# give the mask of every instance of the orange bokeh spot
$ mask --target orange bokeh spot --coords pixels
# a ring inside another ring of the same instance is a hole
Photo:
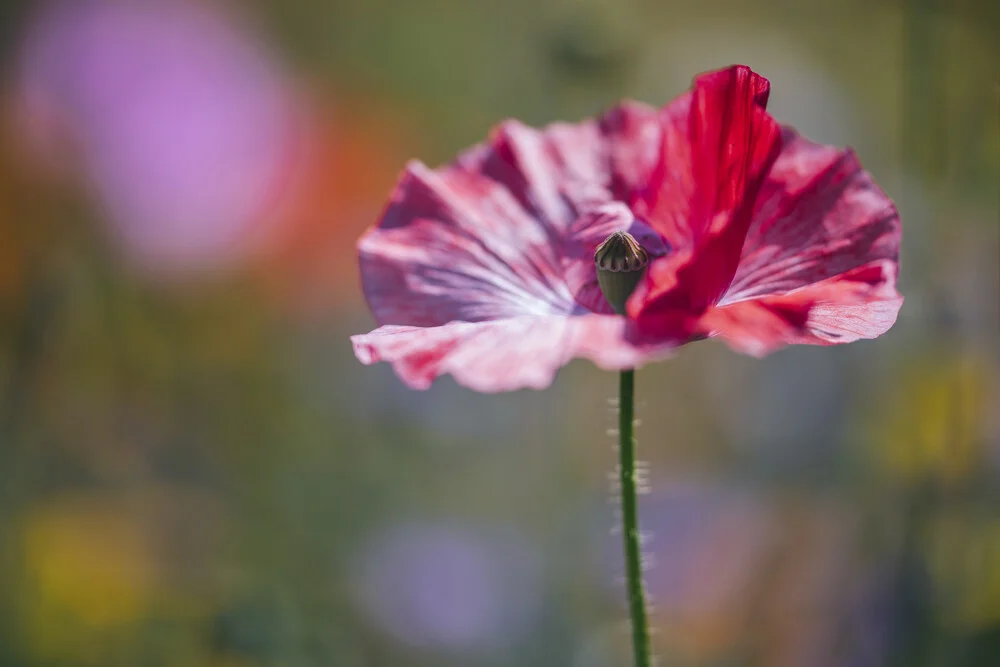
[[[285,206],[271,227],[257,266],[267,292],[288,307],[327,308],[333,303],[360,302],[360,283],[357,270],[356,241],[364,229],[375,222],[403,164],[412,150],[412,143],[398,118],[369,104],[356,103],[339,105],[314,122],[313,134],[301,162],[303,166],[292,178]]]

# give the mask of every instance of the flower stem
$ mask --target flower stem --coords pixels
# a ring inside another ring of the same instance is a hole
[[[650,647],[648,623],[646,614],[637,509],[636,444],[634,436],[634,370],[625,370],[620,373],[619,419],[620,454],[620,486],[623,526],[623,535],[628,602],[631,616],[632,640],[635,667],[650,667]]]

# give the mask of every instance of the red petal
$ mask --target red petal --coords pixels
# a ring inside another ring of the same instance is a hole
[[[524,317],[476,323],[456,322],[437,327],[384,326],[369,334],[352,337],[355,354],[365,365],[387,360],[406,384],[415,389],[426,389],[440,375],[451,374],[459,384],[481,392],[496,392],[527,388],[542,389],[550,384],[559,368],[573,358],[586,357],[605,369],[629,368],[669,354],[669,347],[639,348],[625,342],[625,318],[592,314],[572,317]]]
[[[830,345],[877,337],[887,331],[895,321],[902,299],[895,288],[896,262],[889,260],[878,260],[839,275],[785,294],[764,297],[712,308],[698,324],[704,335],[723,337],[729,345],[738,351],[756,356],[762,356],[788,344],[807,344]]]
[[[840,274],[876,260],[897,262],[901,233],[899,216],[893,204],[864,171],[852,152],[813,143],[785,127],[784,148],[764,184],[757,201],[753,220],[744,245],[738,270],[721,304],[772,294],[781,294]]]
[[[648,221],[677,249],[673,254],[651,264],[646,280],[631,300],[629,312],[637,320],[640,331],[653,336],[677,335],[678,310],[687,311],[683,321],[690,322],[690,315],[698,316],[724,294],[737,270],[740,254],[752,217],[754,203],[763,180],[777,156],[781,145],[779,125],[764,110],[769,90],[768,81],[741,65],[698,77],[691,92],[663,110],[664,133],[661,160],[651,188],[645,199]]]
[[[692,91],[674,100],[661,111],[662,141],[660,157],[646,190],[636,203],[653,227],[662,233],[674,247],[696,246],[707,234],[721,231],[744,203],[753,201],[763,176],[775,158],[780,145],[778,124],[765,112],[770,83],[744,65],[729,68],[700,75],[694,82]]]

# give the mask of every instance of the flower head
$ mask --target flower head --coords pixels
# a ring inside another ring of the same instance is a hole
[[[558,368],[575,357],[586,357],[608,370],[633,367],[662,356],[687,341],[718,336],[738,351],[760,356],[790,343],[832,344],[879,336],[892,325],[902,301],[895,288],[901,225],[895,208],[850,151],[814,144],[766,114],[769,81],[742,65],[697,76],[691,90],[661,109],[626,101],[601,117],[574,125],[557,123],[539,131],[509,120],[495,129],[487,142],[462,153],[454,163],[434,171],[415,161],[404,172],[379,223],[359,240],[361,271],[367,299],[380,328],[352,339],[357,356],[364,364],[387,360],[409,386],[426,389],[438,375],[451,373],[459,383],[484,392],[548,386]],[[605,296],[599,271],[627,266],[594,254],[607,241],[619,251],[632,249],[630,237],[649,262],[619,314]]]

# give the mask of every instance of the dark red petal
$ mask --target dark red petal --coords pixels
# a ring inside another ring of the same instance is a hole
[[[878,337],[889,329],[895,321],[902,299],[895,288],[897,264],[890,260],[877,260],[838,275],[791,292],[738,302],[712,308],[700,321],[698,328],[703,335],[720,336],[735,350],[756,356],[762,356],[788,344],[806,344],[831,345]]]
[[[677,334],[677,320],[688,322],[720,299],[735,276],[744,240],[751,222],[754,204],[763,180],[781,149],[780,127],[763,109],[770,89],[767,81],[743,65],[699,76],[690,95],[671,104],[664,111],[664,140],[660,166],[645,200],[649,224],[666,236],[676,252],[651,264],[647,277],[630,301],[629,312],[642,332],[653,336]],[[687,311],[680,319],[677,310]]]
[[[876,260],[897,261],[901,234],[900,220],[895,206],[862,168],[852,151],[816,144],[785,128],[784,147],[761,190],[736,274],[721,304],[772,294],[781,294],[840,274]]]
[[[778,125],[765,111],[770,83],[746,66],[739,65],[698,76],[690,92],[674,100],[661,111],[662,140],[660,157],[646,190],[636,203],[650,223],[675,247],[695,246],[708,234],[720,232],[744,203],[753,200],[762,178],[777,155],[781,140]]]
[[[541,389],[549,385],[559,368],[573,358],[586,357],[605,369],[630,368],[669,354],[669,347],[643,348],[625,343],[626,320],[620,317],[591,314],[574,317],[523,317],[476,323],[456,322],[437,327],[384,326],[368,334],[351,337],[355,352],[361,363],[389,362],[403,381],[414,389],[427,389],[440,375],[451,374],[459,384],[481,392],[496,392],[527,388]]]
[[[693,246],[701,223],[693,217],[696,198],[700,196],[693,163],[696,158],[690,135],[690,114],[693,92],[687,92],[678,97],[659,112],[658,153],[647,182],[634,191],[630,203],[637,215],[646,220],[675,248],[688,248]]]

